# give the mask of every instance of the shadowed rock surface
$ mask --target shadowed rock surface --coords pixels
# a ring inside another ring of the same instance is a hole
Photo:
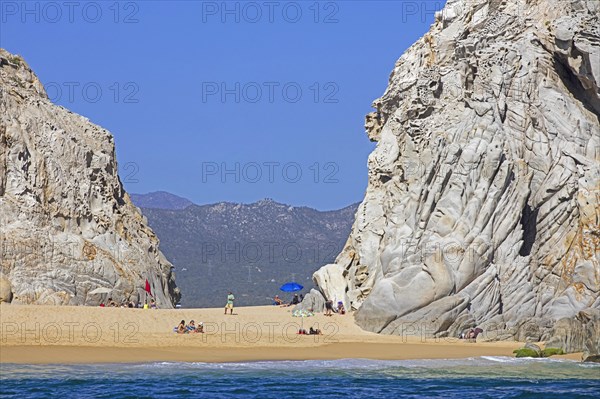
[[[139,211],[131,202],[118,177],[113,137],[110,133],[84,118],[50,102],[41,83],[22,58],[0,50],[0,300],[15,303],[69,305],[96,305],[111,295],[115,301],[143,299],[145,280],[149,281],[159,306],[168,308],[178,301],[180,296],[170,264],[159,250],[157,238]],[[91,293],[98,288],[105,288],[106,293]]]
[[[314,274],[321,295],[357,308],[356,320],[363,329],[388,334],[402,334],[409,322],[432,336],[456,335],[468,328],[482,325],[489,339],[548,339],[557,320],[574,320],[578,313],[600,308],[600,96],[600,1],[517,0],[513,1],[485,0],[475,1],[449,0],[428,32],[402,55],[393,69],[386,92],[372,104],[377,110],[366,118],[367,133],[378,145],[368,160],[369,182],[364,201],[359,207],[351,235],[335,266],[328,265]],[[569,351],[583,350],[583,338],[564,348]],[[598,320],[576,328],[597,331]],[[600,347],[596,334],[589,345]]]

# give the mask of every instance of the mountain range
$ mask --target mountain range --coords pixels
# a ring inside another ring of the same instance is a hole
[[[224,305],[224,299],[229,291],[235,292],[238,305],[259,305],[270,304],[275,294],[281,294],[279,287],[289,281],[295,281],[304,286],[306,292],[313,287],[311,276],[320,266],[332,262],[343,247],[349,234],[358,204],[353,204],[342,209],[330,211],[320,211],[307,207],[297,207],[279,203],[267,198],[251,204],[222,202],[208,205],[195,205],[190,201],[166,192],[158,192],[146,194],[131,194],[132,201],[140,207],[149,224],[159,237],[162,251],[175,266],[178,286],[183,294],[181,304],[185,307],[212,307]],[[291,294],[283,294],[283,300],[291,300]]]
[[[184,209],[193,204],[193,202],[185,198],[163,191],[151,192],[153,193],[141,194],[130,193],[130,198],[134,204],[141,208],[147,208],[166,209],[175,210]]]

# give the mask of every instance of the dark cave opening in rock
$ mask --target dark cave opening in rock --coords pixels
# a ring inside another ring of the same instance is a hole
[[[519,251],[520,256],[526,256],[530,255],[533,246],[537,235],[537,219],[539,208],[533,209],[528,205],[523,208],[520,224],[521,223],[523,230],[523,242],[521,247]]]
[[[392,177],[388,175],[381,175],[379,178],[381,182],[385,184],[386,183],[392,179]]]

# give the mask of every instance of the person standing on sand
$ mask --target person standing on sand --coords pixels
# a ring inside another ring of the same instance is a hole
[[[227,311],[229,308],[231,316],[233,314],[234,302],[235,298],[231,291],[228,295],[227,298],[227,302],[225,308],[225,316],[227,313]]]
[[[325,303],[326,313],[325,311],[325,316],[332,316],[333,306],[333,300],[327,300]]]

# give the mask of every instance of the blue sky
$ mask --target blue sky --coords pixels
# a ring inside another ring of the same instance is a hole
[[[121,178],[128,192],[169,191],[201,204],[221,201],[252,202],[267,197],[293,205],[305,205],[323,209],[335,209],[361,200],[367,183],[367,157],[374,147],[364,133],[364,115],[371,111],[370,103],[384,92],[390,72],[402,52],[426,32],[444,1],[258,1],[254,2],[218,1],[0,1],[0,46],[23,56],[43,82],[52,100],[110,130],[115,137]]]

